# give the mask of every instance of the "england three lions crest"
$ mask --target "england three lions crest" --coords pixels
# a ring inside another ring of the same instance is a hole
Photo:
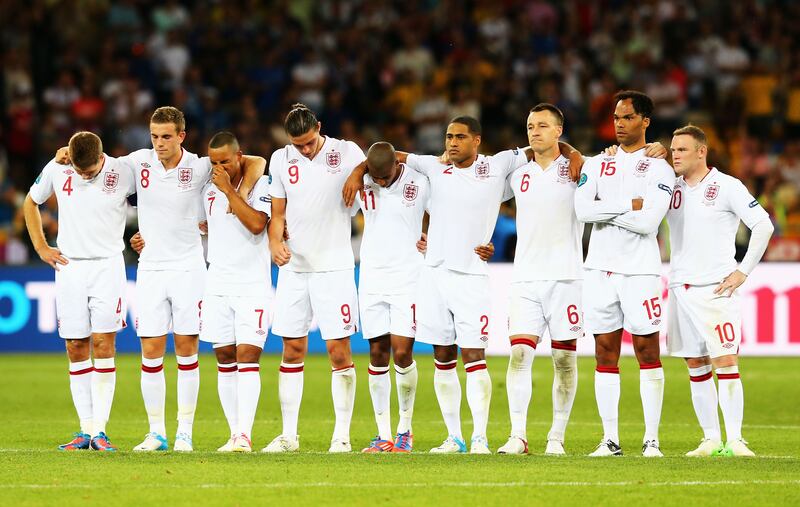
[[[476,165],[475,170],[475,174],[478,179],[485,179],[489,177],[490,173],[490,168],[489,163],[485,161],[481,161]]]
[[[119,179],[119,173],[110,172],[106,173],[103,180],[104,184],[104,191],[109,193],[115,191],[118,185]]]
[[[415,201],[418,195],[418,185],[410,184],[405,184],[403,188],[403,194],[404,200],[410,203],[411,202]]]
[[[190,184],[192,180],[193,176],[193,170],[190,166],[189,168],[179,168],[178,173],[179,186],[182,188],[187,188]]]
[[[636,164],[634,172],[636,176],[645,176],[648,171],[652,161],[646,160],[641,160]]]
[[[706,201],[714,201],[718,197],[719,191],[719,185],[715,184],[709,184],[706,188],[704,193],[704,197]]]
[[[558,165],[558,179],[562,182],[566,182],[570,180],[569,163],[567,162],[563,162]]]
[[[336,151],[331,151],[326,154],[326,163],[328,167],[328,171],[332,173],[338,173],[340,170],[341,160],[341,156],[340,152]]]

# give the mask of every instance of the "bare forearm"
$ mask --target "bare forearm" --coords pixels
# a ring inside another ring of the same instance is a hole
[[[28,196],[24,202],[23,209],[26,226],[33,245],[35,250],[39,251],[42,247],[47,246],[46,238],[43,230],[41,214],[38,205]]]
[[[256,210],[247,204],[237,192],[231,192],[228,197],[231,210],[239,220],[252,234],[257,235],[261,233],[267,225],[267,217],[265,213]]]

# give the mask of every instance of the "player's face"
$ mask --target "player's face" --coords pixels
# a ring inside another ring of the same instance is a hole
[[[532,150],[537,153],[541,153],[554,147],[557,143],[563,131],[563,127],[559,125],[555,116],[550,111],[537,111],[529,114],[527,121],[527,132],[529,144]]]
[[[639,142],[644,136],[645,129],[649,126],[650,120],[643,117],[635,111],[631,99],[626,99],[618,101],[614,113],[614,121],[616,137],[618,142],[623,145],[633,145]]]
[[[158,159],[163,161],[172,159],[179,156],[181,152],[181,145],[185,137],[185,132],[178,132],[177,126],[173,123],[150,123],[150,129],[152,145],[157,154]]]
[[[469,132],[469,128],[465,125],[460,123],[452,123],[447,127],[445,147],[450,160],[457,163],[461,163],[475,156],[481,139],[481,135],[475,135]]]
[[[294,147],[305,157],[310,159],[314,157],[318,151],[321,139],[320,132],[320,124],[318,123],[316,127],[311,129],[302,135],[300,136],[289,136],[289,140]]]
[[[702,164],[705,153],[705,147],[697,142],[694,138],[688,135],[678,135],[673,137],[671,144],[672,157],[674,170],[679,176],[687,174],[697,169],[698,165]]]
[[[241,173],[242,159],[243,155],[241,151],[230,145],[226,145],[218,148],[208,148],[208,154],[212,167],[219,167],[226,171],[234,182]]]
[[[398,178],[400,171],[400,164],[396,159],[393,164],[388,165],[388,167],[380,167],[372,168],[371,166],[369,172],[371,177],[375,183],[382,187],[388,187]]]

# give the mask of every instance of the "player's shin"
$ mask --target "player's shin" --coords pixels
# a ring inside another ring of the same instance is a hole
[[[716,388],[713,380],[712,369],[711,365],[706,365],[693,368],[689,368],[690,386],[692,402],[698,421],[704,433],[704,438],[717,442],[721,441],[721,437],[717,405],[718,401]]]
[[[218,363],[218,382],[217,389],[223,411],[229,426],[231,436],[235,435],[238,430],[238,412],[237,393],[238,389],[237,385],[238,376],[237,372],[238,368],[237,363],[228,363],[226,364]]]
[[[601,418],[604,432],[603,441],[610,440],[619,445],[618,420],[618,409],[620,394],[620,383],[619,370],[618,366],[597,366],[595,373],[595,394],[599,414]]]
[[[91,393],[93,412],[93,431],[92,436],[95,436],[106,431],[106,425],[108,421],[115,391],[116,373],[114,357],[110,358],[96,358],[94,361],[94,370],[91,381]]]
[[[261,389],[260,367],[258,363],[238,363],[237,388],[237,393],[238,429],[235,434],[243,434],[252,440],[252,429]]]
[[[536,343],[530,339],[512,339],[511,344],[511,352],[507,372],[506,383],[511,424],[511,435],[527,440],[526,432],[527,414],[532,392],[532,366],[535,356]]]
[[[347,442],[350,440],[350,426],[354,405],[356,382],[356,372],[353,364],[343,368],[333,369],[332,374],[331,386],[335,417],[335,423],[333,435],[333,440],[341,440]]]
[[[279,376],[279,399],[281,407],[282,421],[282,435],[288,438],[297,438],[299,412],[303,394],[304,376],[304,363],[287,363],[281,362]]]
[[[178,412],[178,433],[184,433],[191,436],[192,432],[192,426],[196,409],[199,390],[200,374],[198,359],[198,355],[194,354],[189,356],[177,356],[178,371],[177,390]]]
[[[492,386],[485,359],[464,364],[467,375],[466,384],[466,395],[473,419],[473,430],[472,439],[479,437],[485,438],[488,421],[491,397]]]
[[[92,401],[92,377],[93,367],[91,359],[87,359],[83,361],[73,362],[69,362],[70,388],[73,401],[80,423],[81,432],[85,434],[92,435],[93,410]]]
[[[393,441],[393,436],[391,432],[390,411],[390,399],[391,383],[388,366],[375,366],[370,364],[368,369],[369,377],[369,389],[379,435],[381,440]]]
[[[552,356],[554,368],[554,378],[552,394],[553,410],[553,422],[547,440],[556,440],[563,443],[566,429],[575,397],[578,379],[577,368],[577,357],[575,345],[563,344],[553,341],[552,346]]]
[[[418,380],[418,372],[416,362],[412,361],[410,365],[405,368],[395,365],[395,373],[396,387],[398,396],[399,414],[399,420],[397,430],[398,434],[412,432],[412,420]]]
[[[662,409],[664,388],[664,372],[660,361],[652,363],[640,364],[640,394],[642,402],[645,424],[645,432],[643,441],[649,441],[653,440],[658,441],[659,428]]]
[[[435,361],[434,386],[437,399],[449,434],[463,441],[460,416],[460,411],[462,392],[460,382],[456,370],[457,360],[444,362]]]
[[[165,421],[164,413],[165,409],[166,386],[163,368],[163,357],[148,359],[143,356],[142,360],[140,384],[141,390],[150,429],[148,430],[161,436],[166,436]]]
[[[719,404],[722,412],[725,425],[726,435],[727,442],[742,439],[741,430],[742,425],[744,400],[743,395],[743,388],[739,373],[738,366],[730,366],[724,367],[716,368],[718,382],[719,396]]]

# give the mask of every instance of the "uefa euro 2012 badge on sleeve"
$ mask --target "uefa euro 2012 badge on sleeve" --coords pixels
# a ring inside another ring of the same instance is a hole
[[[582,173],[579,180],[578,185],[578,187],[580,187],[585,184],[588,179],[588,175],[586,173]]]

